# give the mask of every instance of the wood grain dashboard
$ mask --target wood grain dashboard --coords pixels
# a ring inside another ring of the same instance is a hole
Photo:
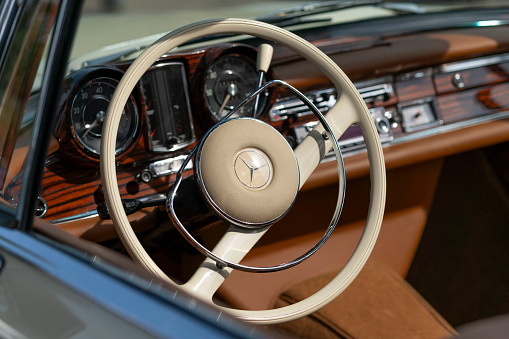
[[[509,53],[509,36],[502,27],[456,29],[388,38],[376,44],[364,44],[368,37],[352,39],[320,40],[311,41],[330,55],[354,82],[360,91],[366,93],[365,99],[369,108],[378,112],[382,131],[386,132],[387,138],[383,139],[387,168],[393,169],[439,158],[455,153],[509,140]],[[54,134],[60,148],[48,156],[46,168],[43,175],[40,197],[46,208],[42,217],[77,235],[84,235],[87,230],[82,221],[98,220],[96,207],[105,200],[102,191],[98,159],[78,145],[69,126],[69,111],[78,86],[91,79],[107,75],[119,78],[131,62],[121,62],[82,69],[66,78],[58,115],[58,122]],[[256,49],[248,45],[236,43],[196,49],[163,56],[158,63],[178,62],[184,65],[195,139],[188,146],[166,152],[151,152],[147,135],[147,107],[139,88],[133,92],[140,112],[140,127],[132,143],[117,159],[118,185],[123,198],[138,198],[164,193],[176,178],[173,173],[156,177],[146,182],[140,179],[140,174],[155,162],[187,155],[194,143],[215,123],[205,104],[204,78],[211,64],[223,55],[240,55],[244,58],[256,60]],[[319,101],[319,94],[331,88],[330,82],[305,61],[276,46],[269,79],[282,79]],[[286,94],[275,91],[270,93],[262,118],[279,130],[293,146],[298,142],[297,133],[300,127],[313,122],[312,114],[287,114],[284,119],[274,119],[273,108],[289,99]],[[369,165],[360,142],[350,145],[347,140],[343,149],[348,180],[368,175]],[[304,188],[308,190],[335,183],[334,163],[326,160],[316,171]],[[16,197],[20,181],[13,180],[4,193]],[[102,235],[93,234],[94,240],[103,240],[113,235],[109,230]],[[355,44],[356,48],[340,49],[346,44]],[[329,93],[327,99],[337,95]],[[107,221],[103,227],[111,228]]]

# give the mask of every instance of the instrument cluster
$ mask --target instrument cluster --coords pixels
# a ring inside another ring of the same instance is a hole
[[[116,153],[118,158],[124,157],[134,148],[143,148],[154,155],[186,148],[197,140],[196,131],[206,130],[257,89],[258,76],[255,61],[257,52],[253,47],[235,44],[221,46],[223,47],[164,56],[144,74],[131,94],[121,116],[116,144]],[[63,151],[96,163],[99,159],[102,128],[113,93],[129,63],[125,62],[82,69],[68,76],[60,107],[60,121],[55,132]],[[251,102],[239,108],[235,116],[252,116],[255,103]],[[266,111],[270,93],[261,93],[257,117]],[[199,122],[199,127],[195,128],[195,122]]]

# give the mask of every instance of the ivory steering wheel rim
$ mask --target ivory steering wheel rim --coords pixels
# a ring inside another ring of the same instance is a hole
[[[319,291],[307,298],[294,304],[277,309],[252,311],[224,308],[225,311],[245,321],[260,324],[273,324],[294,320],[318,310],[343,292],[359,273],[366,262],[375,244],[382,221],[385,203],[385,169],[381,145],[371,115],[355,87],[339,67],[321,51],[300,37],[283,29],[261,22],[245,19],[215,19],[188,25],[167,34],[145,50],[131,65],[120,81],[110,103],[103,128],[101,146],[101,173],[105,197],[111,216],[120,238],[133,258],[154,274],[178,287],[155,263],[146,252],[131,227],[123,208],[117,183],[115,153],[115,144],[120,117],[128,97],[143,74],[164,54],[188,41],[207,35],[235,33],[256,36],[284,45],[303,57],[319,68],[332,82],[341,96],[336,104],[326,116],[331,126],[337,130],[337,138],[354,122],[362,128],[370,165],[371,188],[369,209],[365,227],[355,251],[338,275]],[[296,150],[299,159],[301,187],[319,162],[319,146],[307,138]]]

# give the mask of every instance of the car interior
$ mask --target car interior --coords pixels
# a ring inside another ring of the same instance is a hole
[[[35,232],[68,247],[98,256],[119,267],[171,289],[198,279],[195,274],[222,276],[216,287],[203,288],[200,281],[183,291],[199,297],[202,288],[216,304],[247,320],[279,333],[306,338],[397,337],[432,338],[456,336],[466,324],[509,313],[509,173],[509,30],[507,24],[509,7],[434,9],[417,15],[373,5],[385,15],[338,23],[303,17],[214,20],[188,26],[150,39],[151,47],[142,40],[100,51],[106,56],[84,55],[71,60],[62,88],[36,206]],[[15,205],[22,189],[22,163],[11,160],[2,191],[4,200]],[[333,285],[339,296],[321,298],[314,306],[298,302],[312,299]],[[239,254],[218,254],[225,246],[236,247],[232,236],[254,244],[239,245]],[[13,160],[27,148],[22,131],[17,139]],[[37,93],[30,96],[25,115],[30,116],[37,108]],[[297,20],[296,37],[285,33],[287,20]],[[285,310],[293,314],[285,318],[282,311],[258,317],[257,310]],[[229,185],[229,180],[249,188],[239,195]],[[221,167],[225,163],[236,170],[235,176]],[[337,143],[331,142],[338,131],[342,133]],[[93,8],[85,3],[84,10],[93,13]],[[346,10],[367,10],[364,5]],[[285,28],[267,28],[270,23]]]

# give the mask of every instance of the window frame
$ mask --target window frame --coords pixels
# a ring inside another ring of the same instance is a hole
[[[0,40],[7,48],[0,60],[0,119],[2,126],[9,126],[0,130],[0,188],[3,188],[20,129],[40,63],[46,48],[46,58],[37,107],[32,129],[32,135],[22,171],[23,179],[19,200],[16,204],[15,223],[8,223],[3,225],[31,232],[46,153],[54,120],[59,95],[66,70],[66,66],[79,17],[82,1],[56,0],[33,0],[19,1],[15,4],[10,0],[2,5],[0,15],[10,19],[11,27],[0,26]],[[8,207],[2,206],[1,212],[11,214]]]

